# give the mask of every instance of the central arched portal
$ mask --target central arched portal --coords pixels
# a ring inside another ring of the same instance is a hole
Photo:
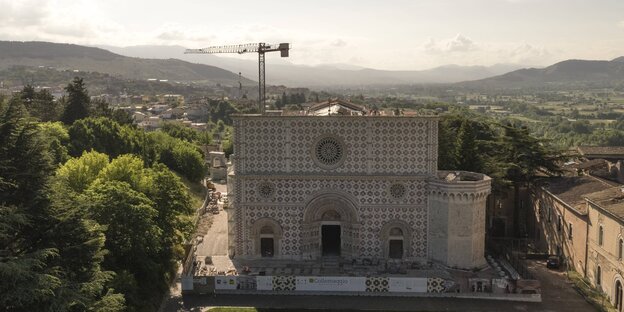
[[[350,258],[354,256],[357,249],[357,242],[359,225],[356,207],[353,200],[347,195],[332,193],[318,195],[308,202],[304,215],[302,252],[304,257],[314,259],[321,257],[337,257]]]

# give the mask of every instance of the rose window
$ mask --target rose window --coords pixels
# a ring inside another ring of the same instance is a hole
[[[260,195],[261,196],[265,198],[269,198],[273,196],[275,192],[275,187],[273,183],[267,182],[262,182],[258,187],[258,191]]]
[[[405,186],[402,184],[400,184],[396,183],[398,184],[393,184],[390,188],[390,195],[395,198],[401,198],[405,195],[406,191]]]
[[[343,148],[340,142],[333,138],[329,137],[330,138],[324,138],[318,141],[315,151],[315,155],[318,161],[322,164],[328,166],[333,166],[339,163],[344,155]]]

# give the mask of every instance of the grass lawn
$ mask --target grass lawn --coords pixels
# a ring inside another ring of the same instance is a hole
[[[192,206],[194,209],[198,208],[202,205],[206,195],[206,189],[201,183],[197,182],[191,182],[183,176],[178,175],[189,191],[190,196],[191,194]]]

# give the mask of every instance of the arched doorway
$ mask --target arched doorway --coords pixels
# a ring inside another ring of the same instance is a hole
[[[329,210],[322,214],[321,221],[321,252],[322,256],[341,256],[341,228],[340,223],[341,217],[339,213],[333,210]]]
[[[358,232],[359,227],[357,214],[354,201],[348,194],[340,194],[333,191],[327,193],[319,194],[311,199],[306,206],[304,217],[302,236],[302,253],[304,257],[314,259],[320,257],[337,257],[349,258],[355,255],[357,246]]]
[[[260,218],[253,223],[251,230],[251,234],[253,241],[254,255],[257,257],[278,257],[281,255],[280,250],[281,241],[283,230],[276,220],[269,218]]]
[[[403,259],[404,239],[403,232],[400,227],[395,227],[390,230],[389,243],[389,247],[388,258],[393,259]]]
[[[623,301],[622,303],[623,297],[623,293],[622,284],[618,279],[615,284],[614,305],[617,311],[623,311],[622,307],[623,305]]]
[[[275,251],[274,249],[275,241],[273,228],[270,226],[263,226],[260,231],[260,252],[262,257],[273,257]]]
[[[404,221],[400,220],[392,220],[384,225],[381,230],[380,237],[383,249],[383,257],[387,259],[407,259],[410,255],[411,237],[412,233],[410,225]]]

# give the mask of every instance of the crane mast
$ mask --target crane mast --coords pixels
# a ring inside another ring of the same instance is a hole
[[[265,52],[275,52],[279,50],[281,57],[289,57],[289,43],[270,44],[262,43],[249,43],[247,44],[216,46],[198,49],[187,49],[184,54],[206,54],[229,53],[236,53],[240,54],[249,53],[258,53],[258,61],[259,65],[258,69],[259,77],[258,81],[259,91],[258,101],[259,103],[259,111],[261,115],[265,113],[266,90],[265,67]]]

